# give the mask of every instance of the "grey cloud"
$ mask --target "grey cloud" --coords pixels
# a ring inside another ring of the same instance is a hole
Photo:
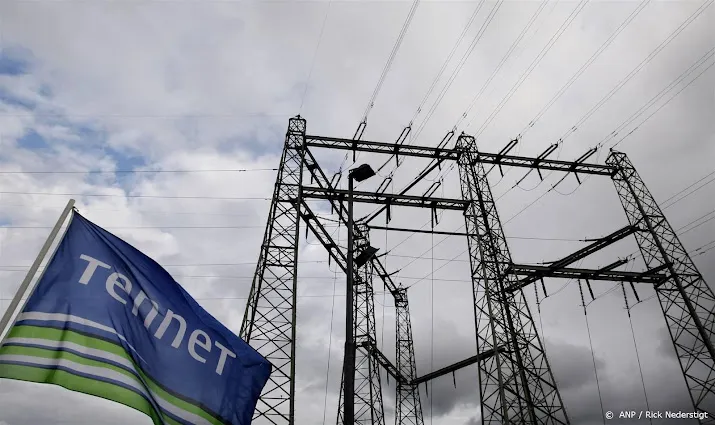
[[[552,342],[548,345],[550,362],[552,366],[552,370],[561,392],[566,392],[576,390],[594,381],[596,375],[593,369],[592,355],[589,348],[565,343]],[[598,370],[604,369],[605,364],[602,359],[596,358],[596,366]]]

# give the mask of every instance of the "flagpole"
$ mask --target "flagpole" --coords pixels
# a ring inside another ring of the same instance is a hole
[[[41,249],[38,255],[13,298],[9,306],[0,320],[0,345],[4,339],[4,335],[9,325],[14,312],[19,304],[22,297],[27,291],[38,269],[49,250],[63,224],[74,207],[75,199],[70,199]],[[34,286],[31,291],[34,291]]]

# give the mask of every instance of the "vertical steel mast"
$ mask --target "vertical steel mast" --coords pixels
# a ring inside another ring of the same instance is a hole
[[[295,400],[296,296],[300,214],[300,206],[305,148],[306,121],[299,117],[290,119],[261,250],[240,333],[241,337],[272,363],[273,370],[257,404],[253,420],[263,417],[272,424],[294,424]]]
[[[494,355],[479,364],[480,393],[482,404],[482,424],[565,424],[569,423],[562,401],[522,290],[506,292],[507,288],[519,282],[509,271],[512,261],[484,168],[480,162],[474,138],[462,134],[457,141],[457,150],[461,153],[458,161],[463,199],[470,201],[465,216],[472,274],[478,354],[495,351]]]
[[[711,424],[715,422],[715,350],[714,344],[715,320],[715,295],[699,272],[658,205],[626,155],[612,150],[606,162],[617,170],[613,178],[620,200],[630,224],[644,230],[635,234],[643,258],[648,268],[662,268],[667,270],[667,280],[655,285],[657,295],[694,407],[698,412],[708,412],[708,418],[699,422]]]
[[[384,425],[384,411],[381,386],[380,366],[376,358],[371,352],[377,341],[376,333],[374,307],[373,270],[372,261],[361,266],[355,265],[354,306],[354,333],[356,348],[355,373],[354,410],[354,424],[359,425]],[[354,253],[360,253],[369,247],[368,230],[364,224],[356,223],[356,231],[354,237]],[[341,391],[338,413],[338,424],[343,425],[343,392]],[[344,385],[344,376],[341,382],[341,390]]]
[[[416,365],[413,342],[411,321],[406,289],[399,288],[395,297],[396,321],[396,354],[397,368],[406,382],[397,380],[396,425],[423,425],[423,415],[418,384],[412,383],[417,377]]]

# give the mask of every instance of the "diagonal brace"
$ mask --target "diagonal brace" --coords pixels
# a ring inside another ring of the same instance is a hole
[[[453,372],[457,370],[487,359],[493,356],[498,352],[503,352],[507,351],[502,348],[498,349],[491,349],[466,359],[440,369],[413,380],[411,383],[419,385],[420,384],[436,378]]]
[[[397,367],[390,362],[387,358],[378,348],[375,343],[365,341],[357,346],[364,349],[394,378],[399,382],[403,383],[407,383],[407,381],[397,368]]]

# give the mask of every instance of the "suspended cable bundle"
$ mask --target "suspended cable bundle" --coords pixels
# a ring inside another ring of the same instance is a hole
[[[539,6],[512,44],[495,69],[476,95],[473,98],[463,114],[462,114],[453,127],[455,130],[469,114],[489,85],[502,68],[526,34],[538,17],[541,14],[548,3],[548,1],[543,1]]]
[[[520,131],[519,136],[524,136],[535,124],[554,104],[578,79],[595,61],[630,24],[652,0],[643,0],[638,6],[614,32],[591,56],[564,85],[524,128]]]
[[[618,132],[634,121],[646,112],[649,107],[653,105],[686,78],[693,73],[715,55],[715,47],[707,52],[697,61],[672,82],[657,94],[630,117],[626,120],[605,138],[595,146],[596,149],[602,147],[608,139],[618,134]],[[617,142],[610,147],[611,150],[617,146],[633,133],[683,91],[712,67],[715,63],[711,63],[692,79],[683,87],[658,108],[643,120],[627,134]],[[522,213],[535,204],[547,194],[552,191],[557,191],[554,188],[564,180],[565,176],[547,191],[506,222],[507,223]],[[689,193],[678,200],[679,201],[691,195],[705,186],[715,180],[712,179]],[[501,199],[518,185],[514,185],[496,199]],[[667,203],[668,199],[663,205],[662,209],[665,210],[675,203]],[[536,185],[532,190],[541,185],[543,180]],[[574,193],[581,186],[580,185],[574,189]],[[563,144],[564,140],[560,139],[559,144]]]
[[[409,122],[408,127],[411,127],[414,121],[421,112],[424,105],[438,83],[460,44],[466,35],[469,29],[473,23],[478,13],[485,2],[485,0],[481,0],[477,5],[454,45],[442,65],[438,73],[432,82],[428,90],[422,99],[415,113]]]
[[[565,140],[576,131],[584,123],[599,110],[619,91],[636,75],[649,63],[683,31],[713,3],[713,0],[709,0],[704,3],[677,28],[658,46],[609,92],[585,114],[568,130],[561,136],[560,140]]]
[[[419,4],[419,0],[414,0],[401,30],[385,65],[375,88],[371,96],[361,122],[366,123],[369,114],[390,69],[400,47],[406,33],[410,25]]]
[[[704,69],[696,76],[689,82],[677,92],[674,94],[664,103],[643,120],[633,129],[627,134],[612,146],[611,149],[615,148],[617,146],[630,136],[636,131],[645,123],[657,113],[667,105],[677,96],[696,81],[698,79],[706,72],[715,65],[715,62],[713,62]]]
[[[449,79],[431,106],[426,116],[418,128],[417,132],[412,135],[411,140],[417,139],[432,116],[461,70],[464,65],[479,42],[501,6],[504,0],[499,0],[493,7],[486,19],[475,36],[472,42],[463,55],[457,66],[452,73]]]
[[[581,0],[576,7],[558,29],[530,65],[522,74],[514,85],[499,103],[493,112],[489,116],[475,134],[475,138],[479,137],[487,126],[491,123],[496,116],[526,80],[536,67],[570,26],[575,19],[581,12],[589,0]],[[466,126],[470,127],[474,119]]]
[[[610,139],[614,138],[621,131],[642,115],[652,106],[656,103],[663,97],[697,69],[715,55],[715,48],[712,48],[701,57],[667,86],[654,96],[633,114],[629,118],[625,120],[610,134],[602,139],[598,144],[598,145],[602,146]]]

